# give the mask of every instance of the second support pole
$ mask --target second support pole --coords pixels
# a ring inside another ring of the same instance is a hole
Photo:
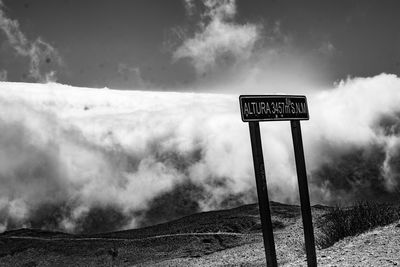
[[[291,120],[291,126],[292,136],[294,148],[295,158],[299,189],[304,233],[308,267],[316,267],[317,265],[315,246],[312,218],[309,196],[305,162],[302,139],[300,121],[296,120]]]

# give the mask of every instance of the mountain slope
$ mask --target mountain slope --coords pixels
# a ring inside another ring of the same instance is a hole
[[[165,223],[144,228],[88,235],[77,235],[33,229],[23,229],[8,231],[0,235],[0,266],[265,266],[265,255],[257,204],[251,204],[232,209],[199,213]],[[354,237],[345,238],[327,249],[317,249],[318,266],[392,266],[400,263],[400,228],[398,222]],[[274,226],[274,236],[279,266],[306,266],[303,230],[299,206],[271,202],[272,218]],[[315,235],[317,240],[324,216],[331,208],[319,205],[312,207]]]
[[[164,261],[176,258],[196,258],[229,248],[261,241],[262,239],[258,205],[251,204],[232,209],[198,213],[169,222],[144,228],[90,235],[76,235],[32,229],[22,229],[6,232],[0,235],[0,266],[21,266],[25,264],[37,264],[32,266],[50,265],[65,266],[75,265],[80,266],[108,266],[113,263],[119,266],[130,266],[134,264],[145,264]],[[274,229],[282,229],[294,223],[299,218],[300,210],[298,206],[294,206],[271,202]]]

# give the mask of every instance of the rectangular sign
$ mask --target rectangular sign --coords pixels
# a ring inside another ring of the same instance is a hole
[[[242,121],[246,122],[255,121],[272,121],[295,120],[308,120],[309,118],[307,100],[305,96],[281,95],[242,95],[239,97]]]

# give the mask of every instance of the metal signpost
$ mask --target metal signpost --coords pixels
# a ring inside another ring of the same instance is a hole
[[[267,267],[277,266],[277,262],[271,218],[267,188],[259,125],[259,121],[285,121],[290,120],[299,188],[304,233],[308,267],[317,266],[313,228],[305,164],[302,139],[301,133],[300,120],[308,120],[309,116],[306,96],[276,95],[243,95],[239,97],[242,120],[249,123],[250,134],[254,166],[258,197],[263,236],[267,263]]]

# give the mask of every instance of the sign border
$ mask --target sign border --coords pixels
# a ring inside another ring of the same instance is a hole
[[[307,97],[304,95],[240,95],[239,98],[239,103],[241,115],[241,118],[243,122],[247,122],[268,121],[282,121],[299,120],[297,121],[304,120],[309,120],[310,118],[308,104]],[[262,119],[246,119],[244,118],[244,114],[242,106],[242,99],[246,99],[244,98],[304,98],[306,102],[307,110],[307,118],[274,118],[268,119],[270,118]]]

